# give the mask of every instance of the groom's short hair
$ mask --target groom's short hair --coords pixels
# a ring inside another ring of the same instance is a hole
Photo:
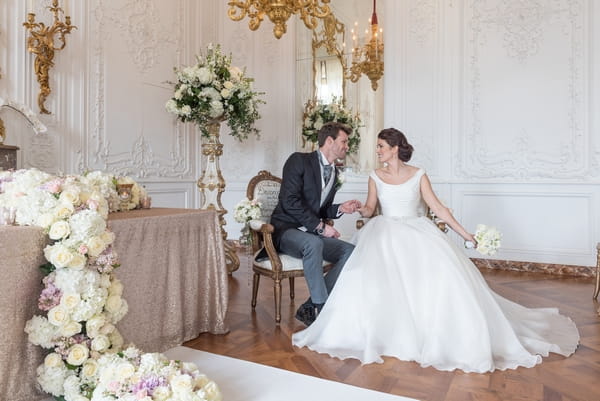
[[[345,132],[349,137],[352,133],[352,128],[345,124],[338,122],[326,122],[321,128],[318,133],[318,146],[321,147],[325,144],[327,138],[330,137],[335,140],[338,135],[340,130]]]

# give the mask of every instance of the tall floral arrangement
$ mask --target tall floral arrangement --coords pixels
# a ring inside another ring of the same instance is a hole
[[[51,239],[43,251],[47,262],[40,267],[45,274],[43,281],[44,287],[38,299],[38,307],[43,314],[34,316],[24,327],[30,342],[49,350],[43,364],[37,368],[37,379],[43,390],[55,396],[57,400],[75,401],[142,400],[146,401],[176,399],[219,400],[220,394],[215,384],[200,375],[195,367],[189,364],[167,362],[165,358],[131,349],[122,350],[124,340],[115,325],[127,314],[128,306],[122,295],[124,285],[114,276],[114,270],[119,266],[118,257],[112,245],[115,237],[106,224],[109,211],[138,206],[140,197],[145,195],[141,186],[129,178],[94,172],[84,175],[54,176],[35,169],[0,172],[0,207],[16,209],[16,224],[41,226]],[[118,181],[135,184],[137,197],[129,204],[119,203],[116,188]]]
[[[348,145],[349,147],[348,154],[352,154],[358,151],[360,140],[359,128],[362,126],[360,118],[358,113],[354,113],[351,108],[346,108],[340,99],[334,98],[332,102],[328,104],[318,101],[316,102],[311,100],[306,103],[303,118],[302,133],[304,140],[313,143],[318,143],[318,132],[323,125],[328,122],[339,122],[347,125],[352,129],[352,133],[349,138]]]
[[[174,93],[172,98],[167,101],[166,106],[167,111],[176,115],[179,120],[183,122],[191,121],[198,125],[204,135],[208,137],[207,124],[213,121],[226,121],[231,131],[230,134],[239,140],[245,139],[251,134],[259,135],[259,130],[255,127],[255,123],[260,117],[258,105],[265,102],[259,98],[264,93],[255,91],[252,86],[253,79],[246,76],[245,71],[231,65],[231,55],[227,56],[221,53],[220,46],[209,44],[204,55],[197,56],[197,64],[175,70],[177,80],[174,84]]]

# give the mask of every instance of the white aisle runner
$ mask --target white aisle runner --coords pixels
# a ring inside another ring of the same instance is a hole
[[[223,394],[223,401],[333,401],[337,400],[350,401],[417,401],[411,398],[393,395],[335,382],[259,364],[179,346],[168,350],[165,354],[171,359],[193,362],[198,366],[200,371],[218,384]]]

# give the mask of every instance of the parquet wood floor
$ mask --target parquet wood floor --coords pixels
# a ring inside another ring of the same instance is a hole
[[[490,286],[501,295],[529,307],[555,306],[574,320],[580,331],[581,343],[575,354],[568,358],[552,354],[536,367],[481,374],[469,374],[458,371],[443,372],[430,368],[422,368],[413,362],[405,362],[386,357],[384,363],[361,366],[357,360],[343,361],[307,350],[292,347],[290,335],[304,326],[293,318],[295,310],[309,295],[303,278],[296,279],[296,301],[290,301],[288,282],[284,283],[281,326],[275,326],[272,280],[262,279],[257,306],[254,312],[250,307],[252,275],[246,254],[240,251],[241,267],[229,279],[230,301],[227,319],[230,331],[227,335],[202,334],[197,338],[184,344],[189,347],[375,390],[414,398],[424,401],[600,401],[600,319],[595,312],[599,305],[592,301],[593,279],[554,276],[543,274],[488,270],[482,271]]]

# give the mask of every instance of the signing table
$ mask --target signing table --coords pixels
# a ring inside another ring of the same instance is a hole
[[[124,285],[123,296],[130,306],[127,315],[117,324],[127,343],[131,342],[146,352],[161,352],[198,336],[200,332],[226,333],[225,316],[228,302],[227,271],[217,212],[191,209],[169,209],[155,208],[110,214],[108,226],[116,234],[115,247],[122,265],[115,272]],[[10,401],[30,401],[42,399],[46,396],[35,390],[35,371],[46,352],[40,347],[29,344],[23,330],[26,322],[35,314],[42,314],[37,308],[37,300],[42,289],[39,265],[44,263],[43,248],[47,240],[43,230],[33,227],[0,226],[0,269],[3,277],[0,281],[0,399],[10,394]]]

